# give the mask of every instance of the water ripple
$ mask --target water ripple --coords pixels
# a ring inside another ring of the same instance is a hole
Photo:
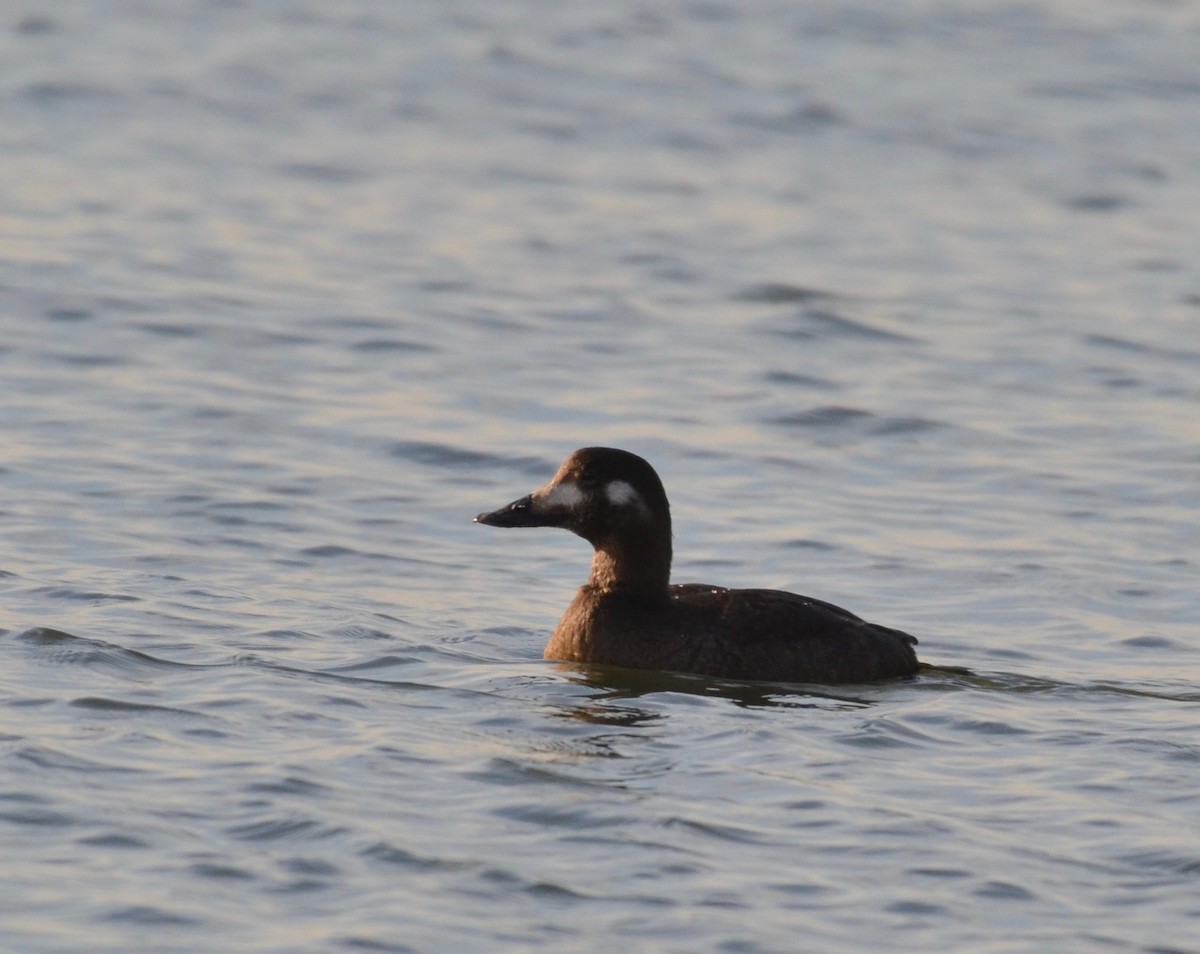
[[[837,405],[826,405],[799,412],[771,417],[767,422],[777,426],[789,428],[849,430],[882,436],[903,436],[926,433],[947,426],[943,423],[923,417],[909,416],[905,417],[881,416],[859,408]]]
[[[546,461],[531,457],[510,457],[484,453],[444,444],[420,441],[401,441],[393,444],[390,451],[393,455],[421,465],[453,470],[471,469],[488,471],[514,469],[531,474],[544,475],[554,467]]]
[[[980,4],[720,2],[577,5],[349,3],[35,4],[5,20],[2,159],[18,187],[0,191],[0,591],[0,815],[5,873],[0,929],[6,949],[265,952],[650,949],[748,951],[978,950],[1195,950],[1197,873],[1196,504],[1200,292],[1191,256],[1200,194],[1194,9],[1184,3]],[[739,584],[801,589],[918,631],[929,666],[911,681],[842,687],[751,684],[544,662],[545,631],[577,585],[586,545],[552,531],[483,539],[469,516],[546,480],[570,448],[623,445],[651,459],[667,481],[681,554]]]
[[[40,659],[56,664],[78,665],[141,681],[152,680],[157,671],[163,669],[188,669],[191,665],[160,658],[138,650],[130,649],[101,640],[83,637],[45,627],[37,627],[17,634],[14,639],[33,648]]]
[[[778,319],[770,326],[773,333],[783,338],[807,340],[812,339],[856,339],[868,341],[911,344],[919,340],[911,336],[876,326],[860,320],[852,319],[826,308],[806,307],[798,313],[783,319]]]

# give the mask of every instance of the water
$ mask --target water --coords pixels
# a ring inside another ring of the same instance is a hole
[[[614,4],[129,3],[9,4],[0,20],[0,653],[0,926],[7,951],[696,951],[1200,951],[1200,863],[1196,545],[1200,478],[1200,69],[1196,4]],[[829,691],[575,669],[540,660],[547,636],[587,568],[587,546],[563,533],[490,531],[469,519],[541,484],[571,449],[596,442],[646,454],[662,473],[676,513],[676,579],[797,589],[918,634],[923,660],[971,670]]]

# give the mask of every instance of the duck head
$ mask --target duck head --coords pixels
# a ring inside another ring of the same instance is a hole
[[[560,527],[570,530],[597,546],[610,537],[652,534],[670,539],[670,517],[668,501],[660,479],[649,463],[635,454],[614,448],[589,447],[577,450],[567,458],[551,481],[543,487],[496,510],[476,516],[475,521],[484,525],[500,527]]]

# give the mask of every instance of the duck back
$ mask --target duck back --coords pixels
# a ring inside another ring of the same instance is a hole
[[[545,651],[545,658],[640,668],[664,669],[735,679],[833,684],[860,682],[914,674],[918,668],[914,636],[868,622],[837,606],[793,593],[766,589],[730,589],[702,584],[670,585],[664,600],[648,594],[585,586],[577,593]]]

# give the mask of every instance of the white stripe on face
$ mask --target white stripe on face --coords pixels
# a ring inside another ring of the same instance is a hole
[[[540,506],[547,509],[558,509],[575,510],[584,502],[585,495],[576,484],[568,482],[556,484],[544,491],[540,491],[535,495]]]
[[[649,516],[649,509],[642,497],[634,487],[626,481],[618,480],[608,483],[605,487],[605,494],[610,504],[621,507],[632,506]]]

